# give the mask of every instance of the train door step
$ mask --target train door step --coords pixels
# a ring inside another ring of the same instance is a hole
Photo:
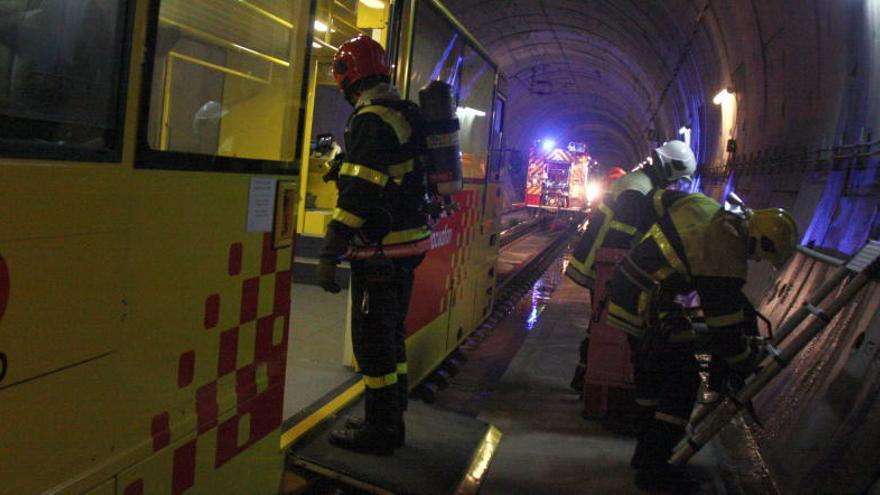
[[[419,401],[410,401],[406,417],[406,445],[390,456],[374,456],[356,453],[335,447],[327,443],[330,431],[341,428],[349,416],[362,414],[364,402],[362,398],[319,426],[288,450],[288,465],[322,479],[354,489],[355,493],[392,494],[396,495],[413,494],[440,495],[476,493],[501,438],[501,433],[492,425],[468,416],[436,408]]]

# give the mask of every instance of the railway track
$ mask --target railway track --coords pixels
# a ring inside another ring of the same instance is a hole
[[[495,289],[496,297],[493,310],[475,331],[442,363],[434,371],[416,390],[415,394],[429,403],[435,402],[438,393],[448,386],[452,377],[460,370],[462,364],[467,360],[461,349],[466,348],[471,349],[476,347],[491,334],[492,330],[515,309],[517,304],[558,257],[559,258],[575,237],[575,232],[571,230],[562,230],[537,254],[511,272],[505,279],[498,282]]]

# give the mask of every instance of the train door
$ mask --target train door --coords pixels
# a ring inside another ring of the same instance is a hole
[[[339,45],[360,34],[366,34],[384,45],[388,36],[391,10],[388,2],[362,2],[358,0],[317,0],[311,43],[310,70],[305,111],[305,125],[302,140],[296,258],[294,265],[293,327],[288,356],[287,390],[284,415],[287,420],[341,386],[356,386],[355,364],[350,342],[350,299],[347,287],[349,272],[347,262],[341,263],[337,271],[337,279],[344,284],[341,294],[327,294],[317,284],[315,269],[318,255],[337,200],[337,189],[335,183],[323,180],[329,169],[329,160],[342,148],[346,123],[353,110],[339,90],[332,76],[331,64]],[[291,419],[291,427],[298,419]]]
[[[284,1],[161,0],[152,3],[147,22],[137,148],[129,195],[129,352],[138,369],[128,384],[135,396],[125,405],[132,425],[139,430],[147,424],[154,448],[166,446],[160,453],[120,474],[119,491],[142,484],[147,492],[171,483],[172,494],[194,485],[204,492],[258,492],[277,487],[278,473],[266,465],[266,459],[279,455],[290,310],[293,213],[296,202],[298,134],[311,6],[306,2]]]

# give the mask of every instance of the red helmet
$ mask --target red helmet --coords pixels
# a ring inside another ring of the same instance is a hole
[[[344,91],[352,85],[364,78],[372,76],[390,76],[390,69],[385,51],[381,45],[368,36],[361,34],[356,37],[342,44],[334,58],[332,68],[334,77],[339,88]]]
[[[606,181],[611,182],[617,180],[626,175],[626,171],[620,167],[613,167],[607,172],[606,177]]]

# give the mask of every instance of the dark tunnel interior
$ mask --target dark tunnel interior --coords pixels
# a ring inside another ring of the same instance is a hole
[[[603,167],[619,166],[629,169],[648,156],[652,146],[669,139],[681,139],[687,131],[699,163],[704,192],[734,187],[751,205],[793,208],[805,241],[851,253],[878,227],[875,172],[869,169],[844,174],[826,173],[826,169],[866,168],[857,165],[863,154],[872,151],[872,131],[880,117],[880,101],[871,88],[878,86],[880,49],[876,31],[880,25],[880,1],[683,0],[594,0],[590,1],[452,0],[446,3],[498,61],[510,79],[509,145],[523,149],[544,136],[590,142],[592,153]],[[851,196],[847,214],[838,226],[831,216],[840,196]],[[759,178],[772,173],[772,182]]]

